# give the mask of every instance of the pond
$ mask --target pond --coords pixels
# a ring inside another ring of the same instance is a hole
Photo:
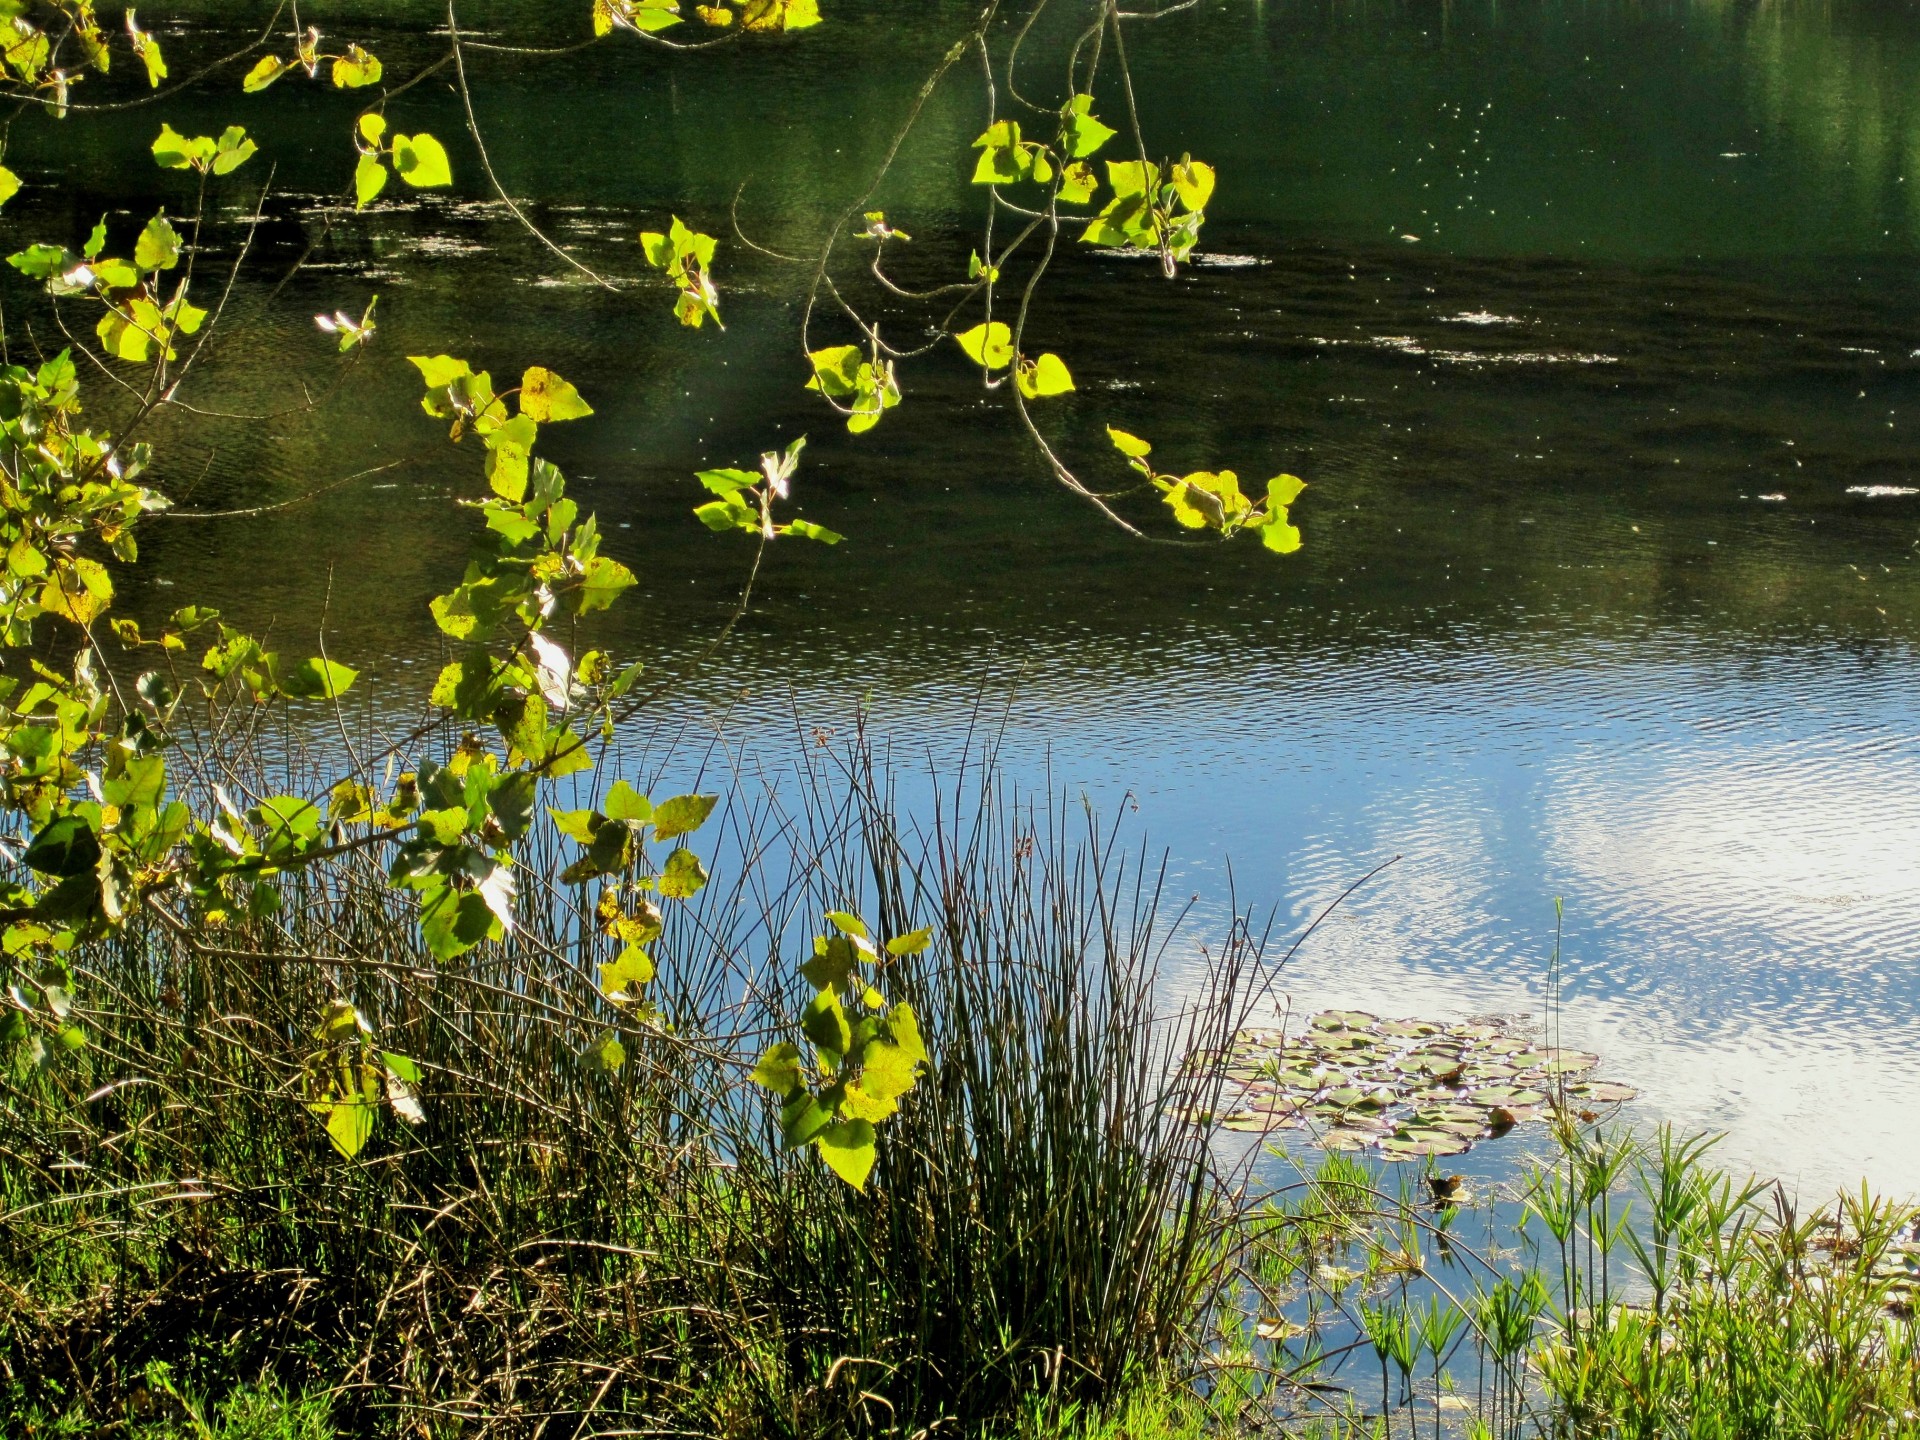
[[[452,351],[502,371],[547,362],[578,383],[599,414],[556,438],[556,458],[642,581],[614,643],[668,670],[723,622],[745,573],[746,547],[695,526],[692,472],[809,433],[801,511],[850,537],[838,549],[774,553],[747,621],[674,705],[757,764],[773,764],[814,725],[844,732],[864,699],[901,757],[953,756],[986,715],[1013,775],[1085,792],[1169,852],[1174,889],[1220,923],[1231,886],[1298,931],[1357,877],[1398,856],[1322,925],[1290,967],[1292,1004],[1450,1017],[1538,1011],[1561,896],[1567,1039],[1643,1090],[1636,1115],[1728,1131],[1723,1156],[1816,1192],[1860,1180],[1920,1193],[1920,478],[1920,11],[1866,4],[1219,0],[1139,30],[1134,59],[1148,134],[1221,170],[1196,262],[1171,283],[1139,264],[1072,252],[1055,267],[1031,325],[1081,382],[1049,415],[1086,472],[1124,481],[1101,426],[1147,434],[1168,466],[1301,475],[1299,555],[1139,543],[1057,488],[952,347],[906,369],[907,404],[857,439],[801,389],[796,271],[735,242],[727,213],[770,250],[803,250],[863,188],[915,90],[970,11],[841,0],[820,29],[756,49],[675,58],[621,46],[550,59],[474,52],[475,101],[497,173],[533,218],[602,274],[641,277],[636,231],[678,212],[718,236],[725,333],[680,331],[659,285],[596,287],[531,238],[485,187],[452,91],[431,80],[395,106],[450,141],[455,191],[317,215],[315,199],[348,185],[353,97],[291,86],[202,113],[168,105],[48,143],[44,117],[17,125],[7,159],[29,182],[76,153],[71,177],[185,203],[142,154],[155,126],[246,122],[279,168],[221,340],[187,399],[255,419],[193,419],[163,451],[162,487],[199,512],[289,502],[373,465],[407,462],[264,515],[154,525],[149,612],[194,599],[288,638],[326,625],[330,653],[368,667],[379,703],[415,706],[439,655],[424,603],[459,566],[478,467],[419,414],[402,354]],[[985,113],[970,75],[940,89],[879,198],[914,239],[902,268],[947,279],[965,262],[981,206],[960,158]],[[336,376],[309,317],[379,292],[380,338],[321,409],[300,408]],[[100,208],[35,209],[31,187],[6,212],[10,236],[74,240]],[[391,7],[339,6],[320,21],[406,65]],[[489,36],[541,36],[540,6],[492,4],[463,22]],[[294,144],[317,111],[339,118],[339,150]],[[198,29],[244,29],[252,9],[207,7]]]

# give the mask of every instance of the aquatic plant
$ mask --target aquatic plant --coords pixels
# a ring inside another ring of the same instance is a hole
[[[1314,1144],[1331,1149],[1377,1148],[1390,1161],[1465,1154],[1478,1139],[1505,1134],[1522,1123],[1549,1119],[1557,1109],[1586,1113],[1588,1121],[1636,1096],[1633,1086],[1588,1077],[1600,1062],[1597,1055],[1547,1046],[1497,1023],[1386,1019],[1361,1011],[1326,1011],[1311,1016],[1299,1031],[1248,1029],[1237,1034],[1226,1055],[1228,1078],[1238,1083],[1238,1092],[1218,1116],[1202,1116],[1232,1131],[1306,1130]]]

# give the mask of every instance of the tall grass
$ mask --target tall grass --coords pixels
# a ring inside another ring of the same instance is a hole
[[[288,881],[282,913],[195,938],[141,925],[83,957],[95,1046],[75,1067],[0,1078],[0,1367],[11,1413],[125,1420],[157,1372],[211,1404],[238,1382],[322,1397],[347,1434],[847,1434],[989,1424],[1031,1402],[1097,1402],[1191,1354],[1222,1277],[1226,1184],[1191,1110],[1216,1108],[1220,1066],[1180,1064],[1190,1053],[1223,1054],[1262,960],[1260,942],[1238,926],[1200,968],[1193,1001],[1171,1015],[1156,1009],[1156,981],[1182,917],[1164,913],[1158,876],[1069,805],[1020,803],[991,780],[947,792],[916,827],[902,817],[885,778],[859,751],[783,787],[735,791],[710,884],[657,944],[656,1022],[625,1016],[596,989],[589,896],[552,883],[560,855],[529,856],[514,935],[447,966],[432,962],[371,857],[352,854]],[[806,991],[795,968],[827,908],[859,908],[891,932],[931,924],[937,943],[888,974],[889,993],[914,1003],[934,1061],[885,1130],[878,1169],[862,1194],[779,1142],[773,1107],[746,1075],[769,1038],[791,1034]],[[379,1043],[419,1062],[424,1122],[411,1129],[389,1118],[355,1159],[341,1159],[302,1104],[298,1081],[318,1015],[340,998],[370,1017]],[[607,1032],[619,1036],[626,1062],[611,1072],[594,1058]]]

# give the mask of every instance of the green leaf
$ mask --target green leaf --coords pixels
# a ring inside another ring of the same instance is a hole
[[[802,1014],[801,1032],[818,1047],[837,1056],[844,1056],[852,1042],[852,1029],[836,992],[830,988],[819,990]]]
[[[270,849],[283,849],[302,842],[311,841],[319,835],[324,813],[318,806],[303,797],[285,795],[265,798],[252,810],[250,818],[266,831],[265,842]]]
[[[423,132],[410,137],[396,134],[392,143],[393,168],[407,184],[416,188],[431,188],[449,186],[453,181],[446,151],[439,141],[429,134]]]
[[[1063,139],[1071,159],[1083,159],[1095,153],[1118,132],[1094,118],[1091,113],[1093,96],[1085,94],[1074,95],[1067,107],[1063,127]]]
[[[136,243],[135,252],[135,264],[142,272],[171,268],[178,264],[182,250],[181,237],[163,214],[158,214],[147,223]]]
[[[582,584],[571,596],[576,612],[583,614],[609,608],[618,597],[638,582],[628,568],[606,556],[595,556],[588,564]]]
[[[1302,540],[1301,531],[1289,522],[1285,508],[1271,511],[1261,526],[1263,547],[1281,554],[1293,553],[1301,548]]]
[[[44,280],[52,279],[71,268],[73,263],[71,253],[60,247],[42,244],[35,244],[9,256],[8,263],[30,278]]]
[[[624,780],[616,780],[610,788],[603,803],[603,813],[610,819],[634,822],[646,822],[653,818],[653,807],[649,799]]]
[[[758,473],[736,468],[723,468],[696,472],[696,477],[710,492],[723,497],[730,496],[741,490],[758,484],[763,477]]]
[[[318,657],[313,657],[285,667],[276,662],[269,667],[276,687],[289,698],[335,700],[348,691],[359,673],[346,666]]]
[[[149,808],[157,805],[165,792],[165,761],[162,755],[154,754],[126,759],[119,774],[102,779],[102,795],[106,802],[119,807],[123,810]]]
[[[433,390],[445,388],[457,379],[468,376],[472,373],[468,362],[443,354],[430,357],[422,356],[408,356],[409,361],[419,370],[428,389]]]
[[[1030,364],[1023,362],[1015,374],[1022,394],[1030,399],[1047,398],[1069,392],[1075,388],[1068,367],[1055,353],[1047,352]]]
[[[588,1048],[584,1057],[590,1069],[602,1074],[611,1075],[616,1073],[623,1067],[626,1057],[625,1048],[613,1032],[608,1032]]]
[[[708,876],[698,856],[693,851],[681,846],[670,853],[657,881],[661,895],[667,898],[688,899],[707,883]]]
[[[1013,359],[1010,328],[1003,323],[996,321],[975,326],[954,336],[957,343],[974,361],[990,371],[1008,365]]]
[[[572,420],[592,415],[594,411],[581,397],[573,385],[547,369],[535,366],[527,369],[523,374],[519,402],[520,413],[542,423]]]
[[[1147,196],[1157,187],[1160,167],[1149,162],[1136,161],[1107,161],[1106,166],[1110,183],[1118,199]]]
[[[610,996],[633,996],[637,990],[652,981],[656,972],[652,958],[638,943],[628,943],[612,963],[600,967],[599,984],[601,991]]]
[[[1074,161],[1064,167],[1058,198],[1071,204],[1080,204],[1090,200],[1098,187],[1098,181],[1090,165],[1083,161]]]
[[[845,911],[830,911],[824,913],[824,919],[847,935],[864,939],[868,937],[869,930],[865,922],[853,913]]]
[[[214,141],[209,137],[187,138],[173,130],[170,125],[163,123],[160,134],[153,143],[151,149],[157,164],[166,169],[184,169],[194,165],[207,163],[214,154]]]
[[[150,89],[157,89],[161,80],[167,77],[168,71],[161,44],[150,35],[138,29],[134,21],[133,14],[130,10],[125,18],[132,48],[144,64]]]
[[[86,874],[94,868],[101,856],[99,838],[93,827],[82,816],[70,814],[51,819],[35,836],[21,857],[25,864],[39,873],[65,878]]]
[[[1029,149],[1023,145],[1018,122],[1002,120],[990,125],[972,144],[982,151],[971,179],[974,184],[1013,183],[1028,177],[1032,168]]]
[[[3,205],[17,193],[21,187],[21,183],[16,174],[3,165],[0,165],[0,205]]]
[[[784,1147],[791,1150],[807,1143],[831,1122],[831,1115],[813,1094],[802,1087],[789,1095],[781,1109],[781,1127]]]
[[[863,1190],[876,1161],[875,1131],[872,1124],[864,1120],[855,1119],[835,1122],[820,1131],[814,1140],[823,1160],[833,1172],[857,1190]]]
[[[371,1135],[374,1122],[374,1110],[370,1104],[356,1100],[335,1103],[329,1111],[326,1128],[334,1148],[346,1159],[352,1160],[366,1144]]]
[[[421,912],[422,935],[435,958],[444,961],[455,958],[484,940],[499,938],[503,932],[500,922],[484,896],[475,891],[458,891],[447,885],[443,885],[426,899]]]
[[[858,373],[862,366],[862,352],[857,345],[842,345],[809,352],[809,358],[815,373],[806,388],[818,390],[829,398],[842,399],[856,395],[858,388]]]
[[[383,74],[382,64],[376,57],[358,44],[349,44],[345,55],[334,60],[331,69],[331,78],[335,88],[360,88],[377,83]]]
[[[355,173],[356,208],[362,208],[380,194],[387,182],[388,172],[376,153],[364,152],[359,155]]]
[[[696,831],[707,821],[718,801],[718,795],[687,794],[673,797],[663,801],[654,809],[653,820],[656,837],[663,841]]]
[[[754,1082],[783,1096],[789,1094],[803,1083],[800,1065],[801,1053],[799,1047],[791,1042],[780,1042],[770,1047],[763,1055],[750,1076]]]
[[[565,811],[549,808],[548,813],[562,833],[582,844],[590,843],[594,836],[596,817],[594,810],[586,809]]]
[[[897,957],[917,954],[926,950],[931,943],[932,931],[930,927],[924,927],[887,941],[885,948],[889,955]]]
[[[231,126],[219,137],[211,167],[212,174],[225,175],[237,169],[258,151],[254,141],[247,137],[245,130],[238,126]]]
[[[1112,443],[1122,454],[1134,459],[1141,459],[1151,452],[1151,445],[1144,440],[1127,432],[1108,426],[1107,433]]]
[[[1267,490],[1267,502],[1269,506],[1283,508],[1290,505],[1306,487],[1305,482],[1290,474],[1279,474],[1269,480]]]
[[[263,56],[251,69],[243,79],[243,92],[248,93],[258,93],[272,84],[293,66],[276,55]]]
[[[928,1055],[918,1028],[916,1014],[907,1003],[897,1003],[889,1008],[886,1018],[892,1042],[904,1054],[920,1064],[927,1063]]]
[[[695,507],[693,514],[710,530],[722,533],[736,529],[757,532],[760,524],[757,511],[736,496],[731,496],[724,500],[717,500]]]
[[[794,519],[781,527],[783,533],[813,540],[829,545],[836,545],[844,539],[843,535],[828,528],[803,519]]]
[[[860,1089],[871,1099],[887,1107],[914,1087],[922,1061],[904,1047],[891,1041],[876,1041],[869,1044],[863,1052]]]
[[[847,987],[862,956],[851,940],[842,937],[819,938],[815,941],[815,954],[799,967],[803,977],[818,990],[825,991]]]
[[[1210,165],[1184,157],[1182,161],[1172,166],[1169,177],[1179,198],[1189,211],[1202,211],[1213,193],[1215,185],[1215,172]]]

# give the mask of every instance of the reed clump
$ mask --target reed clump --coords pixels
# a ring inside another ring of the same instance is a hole
[[[997,1426],[1034,1405],[1095,1406],[1193,1356],[1200,1317],[1224,1280],[1225,1179],[1191,1111],[1216,1104],[1218,1073],[1177,1059],[1225,1046],[1261,945],[1237,926],[1185,1007],[1157,1009],[1156,975],[1182,917],[1164,913],[1158,878],[1070,806],[1022,803],[989,782],[910,830],[873,765],[859,757],[728,801],[711,885],[668,918],[646,1012],[610,1001],[596,974],[591,896],[556,881],[561,855],[530,855],[510,937],[438,964],[377,864],[350,852],[294,876],[281,912],[187,940],[162,924],[137,922],[80,958],[92,1047],[72,1064],[0,1076],[0,1401],[9,1434],[163,1425],[212,1436],[232,1414],[282,1414],[349,1435],[864,1434]],[[931,1065],[887,1129],[864,1191],[782,1144],[777,1104],[748,1077],[768,1039],[790,1034],[810,991],[795,968],[825,910],[874,916],[887,932],[931,925],[935,943],[890,965],[885,984],[919,1013]],[[333,1146],[310,1106],[315,1017],[345,1003],[366,1020],[370,1044],[411,1058],[418,1080],[351,1159]]]

